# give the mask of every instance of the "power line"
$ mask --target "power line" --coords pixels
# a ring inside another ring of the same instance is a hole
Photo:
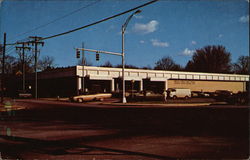
[[[6,52],[8,52],[14,49],[15,47],[16,46],[13,46],[9,47],[7,50],[6,48]]]
[[[15,53],[13,49],[12,51],[10,51],[6,52],[6,56],[14,56],[14,55],[16,52]]]
[[[89,27],[103,22],[117,17],[125,14],[138,9],[146,6],[156,2],[160,0],[153,0],[151,1],[141,5],[125,11],[109,17],[103,19],[87,25],[71,30],[58,34],[50,36],[43,38],[41,38],[37,41],[45,40],[53,38],[67,34],[83,29]],[[13,45],[20,44],[20,42],[16,42],[16,43],[5,44],[8,45]],[[34,43],[34,41],[26,41],[28,42],[24,42],[27,43]]]
[[[130,12],[146,6],[155,2],[159,0],[154,0],[152,1],[151,1],[142,5],[136,7],[120,13],[109,17],[103,19],[98,21],[84,26],[68,31],[58,34],[50,36],[43,38],[40,39],[42,40],[50,39],[52,38],[60,36],[74,32],[88,27],[95,25],[100,23],[114,18]]]
[[[58,21],[75,13],[80,11],[81,10],[89,7],[96,4],[97,3],[101,1],[102,0],[97,0],[87,5],[81,7],[69,13],[64,15],[49,22],[45,24],[41,25],[37,27],[27,31],[19,34],[17,35],[16,36],[16,37],[29,33],[44,27],[48,25]],[[12,37],[11,39],[13,39]]]

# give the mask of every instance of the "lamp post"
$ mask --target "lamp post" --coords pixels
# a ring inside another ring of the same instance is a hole
[[[132,14],[127,18],[125,22],[122,26],[122,92],[123,90],[122,95],[122,103],[126,103],[125,90],[125,80],[124,76],[126,75],[124,75],[125,69],[125,60],[124,45],[124,36],[126,28],[129,22],[134,15],[140,13],[141,11],[142,10],[138,10]]]

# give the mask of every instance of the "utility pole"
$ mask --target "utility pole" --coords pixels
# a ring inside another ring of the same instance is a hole
[[[2,51],[2,55],[3,53],[2,58],[2,68],[1,83],[1,103],[3,103],[4,97],[4,85],[5,73],[4,75],[5,69],[5,56],[6,42],[6,33],[4,33],[4,41]]]
[[[28,37],[34,40],[31,41],[32,45],[35,45],[35,64],[34,68],[35,72],[35,99],[39,98],[38,97],[38,93],[37,89],[38,91],[37,84],[37,60],[38,60],[37,56],[38,50],[37,48],[39,44],[43,46],[44,44],[44,42],[39,41],[43,38],[42,37],[32,36]]]
[[[22,74],[23,76],[22,81],[22,85],[23,91],[24,93],[26,89],[25,88],[25,50],[29,50],[32,48],[24,46],[28,43],[22,43],[22,47],[16,47],[16,50],[20,50],[21,51],[22,50],[21,58],[22,56],[21,60],[22,58]]]

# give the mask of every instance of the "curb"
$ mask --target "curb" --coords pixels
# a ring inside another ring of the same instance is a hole
[[[163,104],[165,103],[160,104],[158,103],[159,104],[155,103],[157,104],[151,103],[153,104],[145,103],[131,103],[129,102],[125,104],[120,102],[101,102],[97,101],[99,102],[87,102],[84,104],[94,104],[107,105],[118,106],[116,105],[123,106],[153,106],[151,105],[158,106],[207,106],[212,104],[215,102],[207,102],[185,103],[167,103]],[[56,101],[63,102],[70,102],[67,100],[57,100],[53,98],[41,98],[40,100]]]
[[[187,103],[189,104],[185,103],[177,103],[161,104],[149,104],[133,103],[125,103],[127,104],[119,103],[101,103],[104,105],[120,106],[162,106],[160,107],[169,106],[183,106],[181,107],[185,106],[183,107],[188,106],[186,107],[193,106],[208,106],[212,104],[213,103]]]

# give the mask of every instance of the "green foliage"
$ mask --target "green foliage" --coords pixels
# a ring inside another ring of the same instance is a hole
[[[191,59],[187,64],[185,69],[188,71],[201,72],[220,73],[229,73],[231,69],[231,55],[230,53],[226,51],[225,47],[218,45],[220,46],[207,46],[203,48],[199,49],[198,48],[192,57],[192,61]]]

